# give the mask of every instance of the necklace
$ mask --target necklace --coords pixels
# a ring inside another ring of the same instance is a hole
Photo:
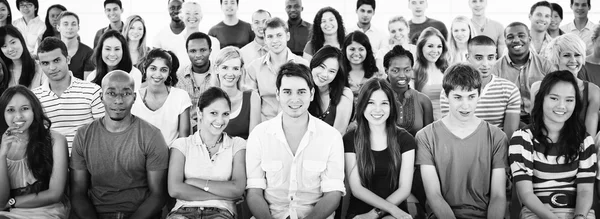
[[[214,149],[215,147],[221,143],[222,143],[223,134],[222,133],[219,137],[219,138],[213,145],[209,145],[203,140],[201,136],[200,137],[203,143],[203,144],[209,151],[210,153],[210,150]]]
[[[471,19],[472,23],[476,26],[479,27],[480,32],[483,32],[488,22],[488,19],[486,18],[483,24],[484,25],[482,25],[478,23],[474,21],[476,20]]]

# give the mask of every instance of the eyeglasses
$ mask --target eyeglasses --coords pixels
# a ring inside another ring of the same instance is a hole
[[[34,7],[34,4],[30,3],[21,3],[20,5],[19,3],[19,8],[30,8]]]

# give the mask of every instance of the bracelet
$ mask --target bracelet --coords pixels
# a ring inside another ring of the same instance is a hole
[[[206,183],[204,188],[202,189],[206,192],[208,192],[209,188],[208,186],[209,180],[206,180]]]
[[[581,214],[575,214],[573,218],[574,219],[581,217],[582,218],[586,219],[587,217],[585,215]]]

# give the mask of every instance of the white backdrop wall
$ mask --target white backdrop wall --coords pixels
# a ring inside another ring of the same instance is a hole
[[[99,28],[107,26],[108,22],[103,9],[103,0],[40,0],[39,17],[45,19],[47,8],[53,4],[61,4],[80,16],[80,35],[83,43],[92,46],[94,34]],[[122,20],[133,14],[141,15],[147,26],[147,43],[151,42],[157,32],[165,26],[170,20],[167,10],[167,0],[122,0],[124,10]],[[528,15],[530,7],[538,0],[488,0],[487,15],[505,25],[514,21],[519,21],[529,25]],[[304,10],[302,14],[303,19],[312,23],[316,13],[320,8],[328,6],[334,7],[342,14],[346,28],[356,25],[357,17],[355,12],[356,6],[356,0],[303,0]],[[427,16],[443,21],[449,30],[452,19],[458,15],[472,16],[467,0],[428,0],[429,6],[426,12]],[[372,22],[378,29],[387,31],[387,22],[390,17],[400,15],[410,19],[412,15],[409,9],[407,0],[377,0],[376,13]],[[268,11],[274,16],[287,20],[287,15],[284,10],[284,0],[240,0],[238,15],[244,21],[251,23],[251,14],[258,9],[264,9]],[[214,25],[221,21],[223,17],[220,8],[219,0],[194,0],[201,3],[204,16],[199,28],[206,32]],[[564,16],[563,24],[573,19],[572,11],[569,7],[570,0],[553,0],[563,6]],[[592,6],[589,16],[594,23],[598,24],[600,19],[600,1],[592,0]],[[22,17],[16,6],[16,0],[9,0],[13,15],[13,20]]]

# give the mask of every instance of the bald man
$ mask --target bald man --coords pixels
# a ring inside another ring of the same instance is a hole
[[[131,114],[131,107],[136,97],[134,79],[126,72],[117,70],[107,73],[102,82],[102,93],[101,97],[105,107],[106,115],[82,127],[78,130],[74,139],[70,165],[71,171],[71,192],[73,212],[80,218],[160,218],[160,211],[167,197],[166,178],[168,163],[168,149],[160,130],[147,122]]]

